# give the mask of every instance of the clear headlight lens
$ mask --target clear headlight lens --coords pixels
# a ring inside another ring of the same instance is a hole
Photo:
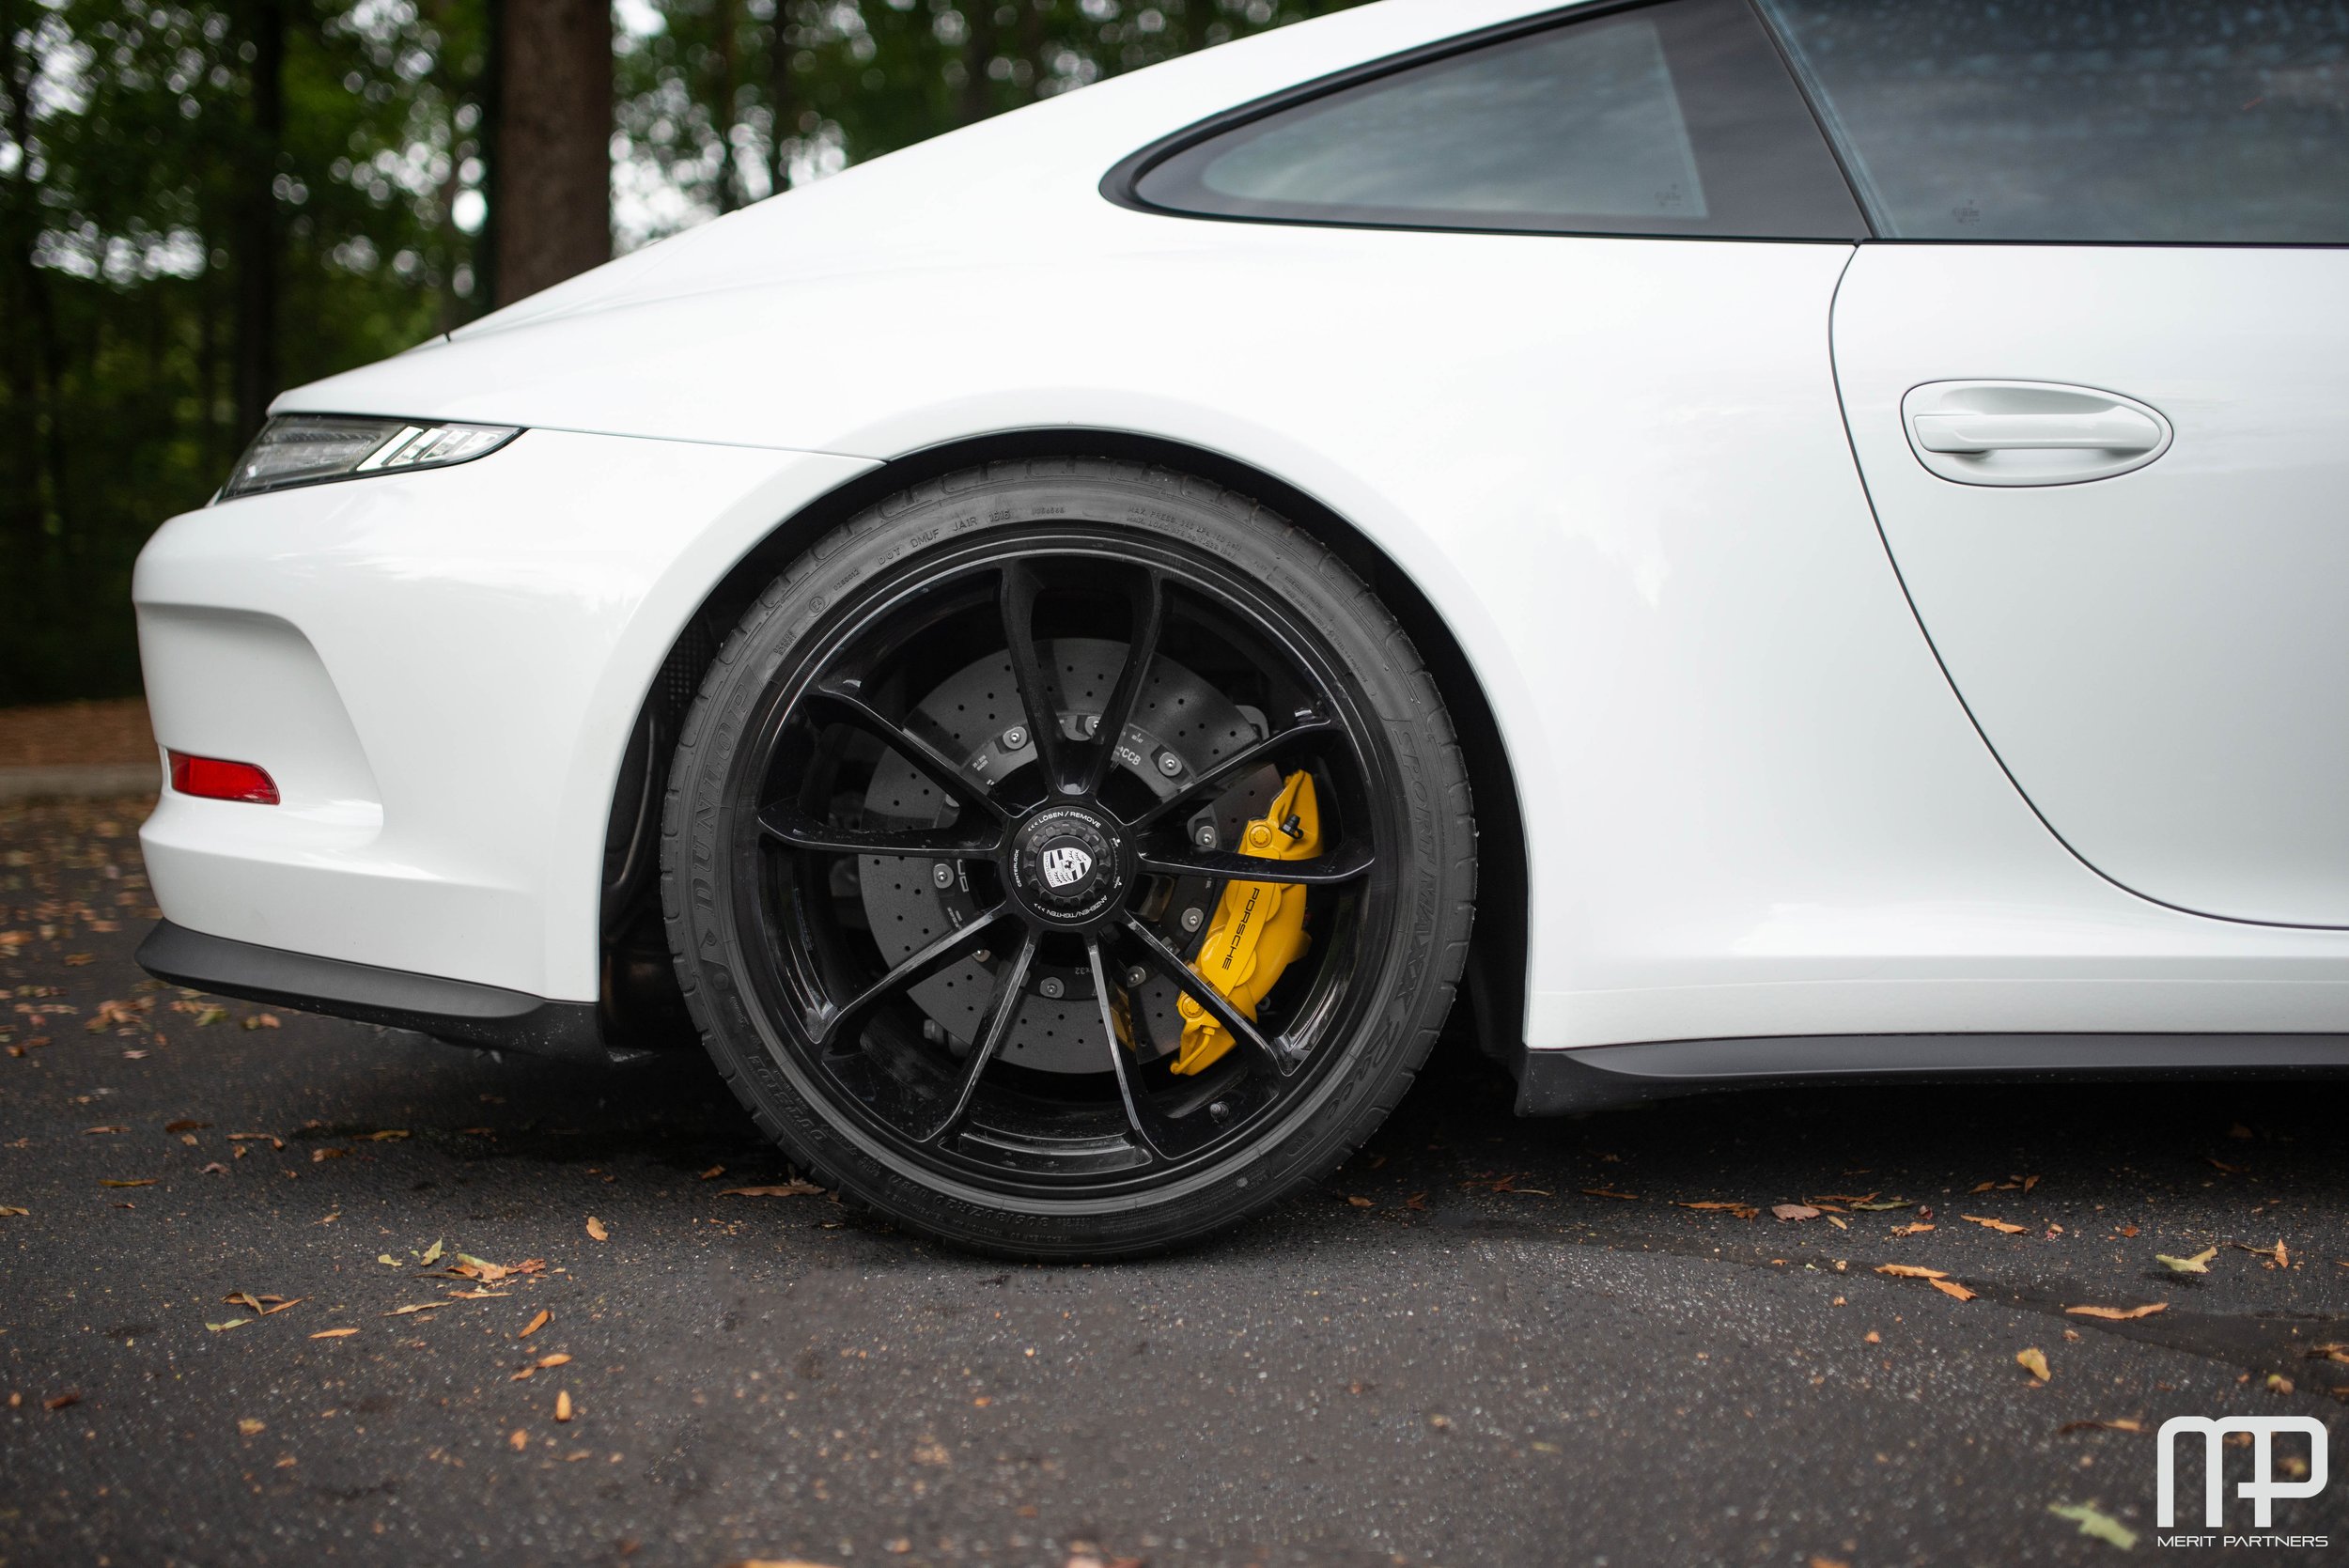
[[[296,414],[272,418],[245,453],[220,496],[226,499],[373,474],[453,465],[487,455],[521,434],[517,427],[346,416]]]

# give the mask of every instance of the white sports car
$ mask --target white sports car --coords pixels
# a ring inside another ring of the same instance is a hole
[[[1528,1113],[1715,1083],[1817,1075],[2319,1071],[2349,1061],[2349,12],[2332,0],[1661,0],[1639,6],[1388,0],[1068,94],[886,158],[635,254],[389,362],[292,391],[214,503],[161,528],[134,582],[148,690],[171,782],[142,839],[165,921],[142,953],[167,978],[496,1048],[602,1063],[694,1035],[788,1157],[861,1203],[953,1243],[1030,1257],[1124,1255],[1209,1233],[1330,1171],[1396,1104],[1463,988],[1481,1041],[1516,1071]]]

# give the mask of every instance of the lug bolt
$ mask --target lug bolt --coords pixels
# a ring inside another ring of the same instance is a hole
[[[1064,982],[1057,977],[1046,977],[1040,984],[1038,988],[1041,995],[1049,1000],[1059,1000],[1065,995],[1066,989]]]
[[[1005,730],[1001,737],[1001,745],[1007,751],[1017,750],[1027,742],[1027,733],[1023,727],[1015,725]]]
[[[1232,1112],[1232,1109],[1228,1101],[1219,1099],[1211,1103],[1207,1108],[1209,1116],[1214,1122],[1221,1124],[1228,1120]]]
[[[1139,986],[1144,984],[1148,977],[1148,970],[1144,966],[1135,965],[1128,968],[1124,974],[1128,986]]]
[[[1204,922],[1204,911],[1196,907],[1185,909],[1181,917],[1180,923],[1185,932],[1196,932]]]
[[[932,873],[934,884],[937,888],[943,890],[952,886],[955,879],[954,870],[950,862],[941,862],[935,864]]]
[[[1157,767],[1162,775],[1173,776],[1182,771],[1183,763],[1172,751],[1162,751],[1157,757]]]

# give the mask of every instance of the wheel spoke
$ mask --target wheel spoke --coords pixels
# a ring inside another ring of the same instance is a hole
[[[1242,773],[1264,763],[1302,739],[1339,734],[1339,727],[1330,720],[1315,715],[1259,739],[1181,782],[1174,793],[1162,798],[1138,817],[1125,824],[1129,831],[1141,831],[1162,820],[1203,794],[1227,785]]]
[[[1283,861],[1225,851],[1189,848],[1159,853],[1144,849],[1138,860],[1144,874],[1315,886],[1339,884],[1358,879],[1368,874],[1377,863],[1367,846],[1350,841],[1324,854],[1307,860]]]
[[[979,837],[957,828],[935,829],[903,828],[871,830],[838,827],[784,806],[773,806],[759,814],[760,829],[788,847],[820,852],[945,859],[957,859],[988,855],[999,847],[999,839],[993,835]]]
[[[843,1005],[810,1015],[806,1021],[807,1032],[819,1051],[832,1048],[849,1024],[879,1003],[961,960],[981,945],[979,939],[1006,915],[1006,907],[999,904],[910,955]]]
[[[1011,562],[1002,568],[1000,608],[1006,647],[1025,718],[1051,793],[1073,793],[1073,783],[1066,769],[1065,744],[1059,729],[1058,713],[1034,631],[1034,613],[1042,583],[1033,568],[1023,562]]]
[[[1107,777],[1156,658],[1164,614],[1163,582],[1158,571],[1143,568],[1129,582],[1130,624],[1124,665],[1086,752],[1081,783],[1083,793],[1097,794]]]
[[[1301,1061],[1266,1036],[1254,1022],[1234,1006],[1226,996],[1208,984],[1142,921],[1129,913],[1125,917],[1125,930],[1140,943],[1152,965],[1164,973],[1250,1051],[1260,1063],[1284,1079],[1296,1071]]]
[[[933,745],[879,712],[858,692],[845,686],[820,685],[811,690],[810,696],[834,711],[839,718],[881,741],[906,759],[957,802],[979,806],[1000,822],[1008,815],[982,784],[966,777],[958,767]]]
[[[1141,1077],[1140,1064],[1118,1038],[1111,1005],[1108,975],[1098,937],[1087,936],[1086,949],[1106,1045],[1118,1085],[1128,1126],[1146,1149],[1161,1160],[1183,1154],[1187,1141],[1180,1129],[1158,1109]]]
[[[1006,1039],[1024,1001],[1025,978],[1041,942],[1037,933],[1030,931],[998,979],[996,995],[956,1086],[949,1106],[935,1129],[922,1136],[921,1141],[931,1144],[942,1143],[961,1126],[967,1116],[981,1077]]]

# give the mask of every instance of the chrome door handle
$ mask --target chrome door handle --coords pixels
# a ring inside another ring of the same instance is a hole
[[[2130,397],[2087,386],[2028,381],[1951,380],[1916,385],[1903,397],[1900,411],[1906,437],[1918,460],[1936,476],[1962,484],[2006,487],[2068,484],[2112,477],[2153,462],[2167,451],[2174,439],[2172,426],[2157,410]]]
[[[2092,450],[2133,454],[2150,450],[2161,443],[2165,433],[2154,420],[2129,408],[2115,404],[2096,412],[1919,413],[1911,421],[1918,445],[1931,452],[1973,454],[1996,451],[2055,450]]]

